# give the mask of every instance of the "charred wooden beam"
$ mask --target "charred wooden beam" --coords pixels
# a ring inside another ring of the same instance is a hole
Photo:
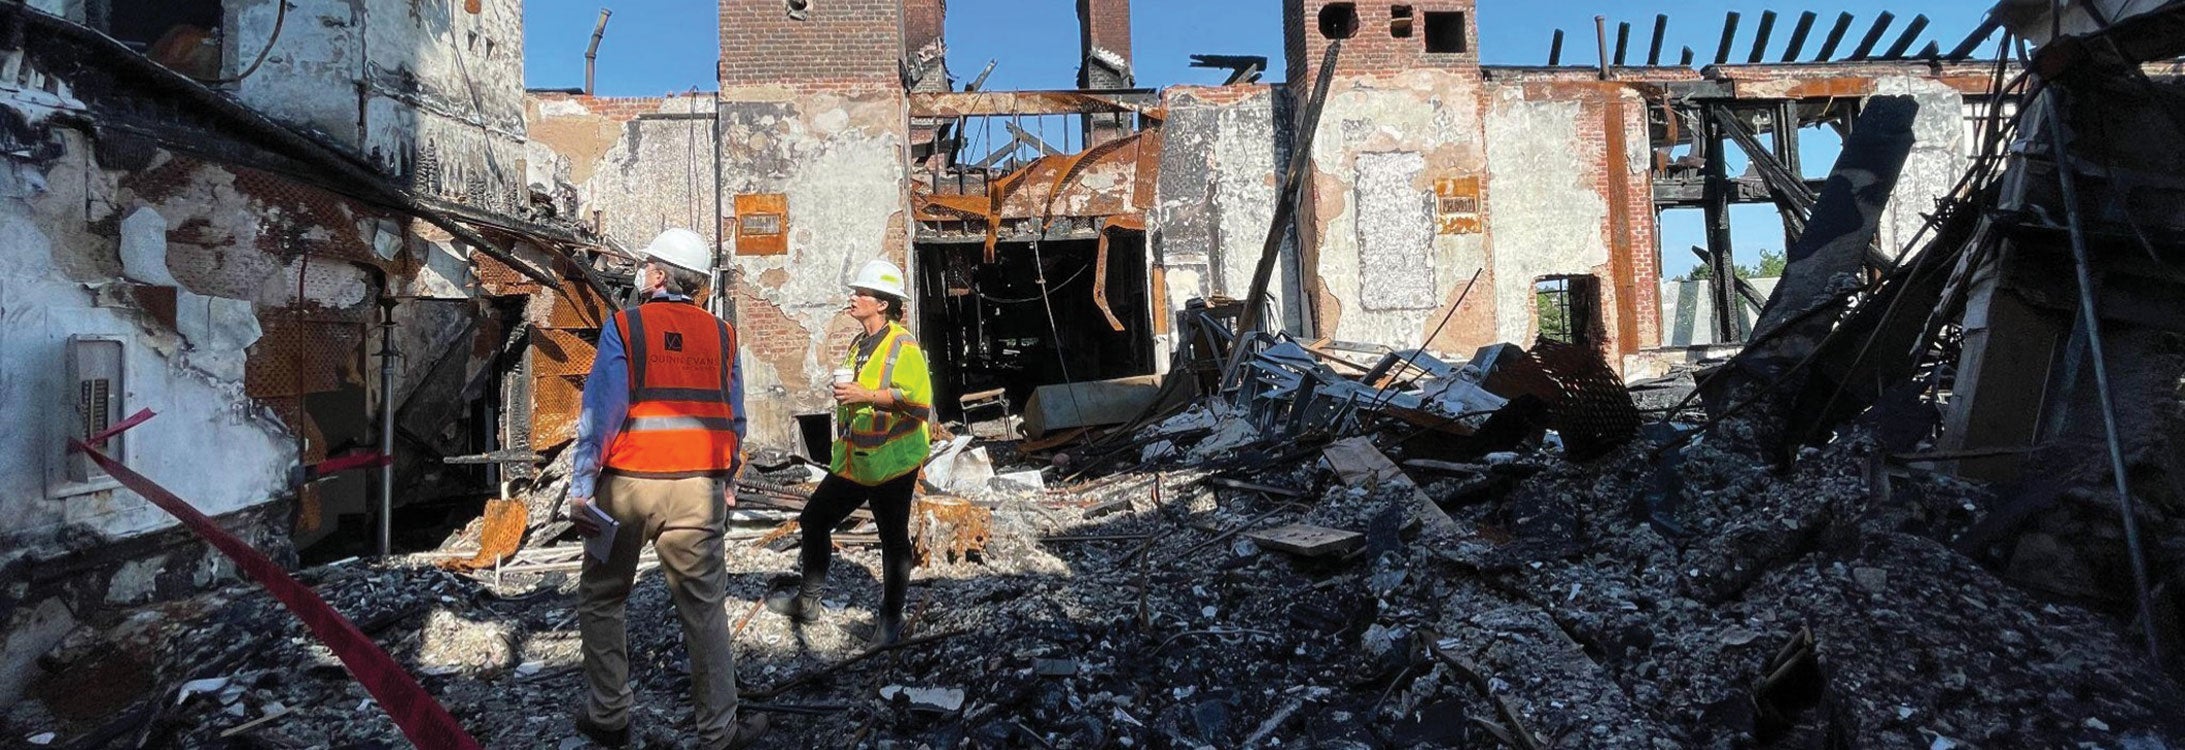
[[[1854,20],[1854,16],[1850,13],[1841,13],[1825,39],[1822,47],[1812,62],[1825,62],[1830,60],[1845,37]]]
[[[1748,58],[1748,63],[1755,64],[1762,62],[1777,19],[1777,12],[1772,11],[1764,11]]]
[[[1847,59],[1853,61],[1868,60],[1874,48],[1885,34],[1894,21],[1895,15],[1888,11],[1882,11],[1866,34]]]
[[[2001,21],[1991,16],[1985,20],[1970,34],[1946,55],[1943,59],[1954,62],[1969,59],[1977,50],[1979,46],[1993,36],[1996,31],[2001,28]]]
[[[1564,29],[1556,29],[1552,38],[1548,65],[1553,66],[1560,66],[1565,37]]]
[[[1658,14],[1653,27],[1647,62],[1648,66],[1655,66],[1660,64],[1660,59],[1669,17],[1665,14]]]
[[[1800,18],[1793,30],[1792,36],[1780,61],[1786,63],[1794,62],[1802,51],[1814,24],[1818,17],[1816,13],[1808,11],[1801,14]]]
[[[1916,16],[1903,33],[1888,49],[1881,57],[1885,60],[1901,60],[1929,24],[1929,18],[1922,14]]]
[[[1727,63],[1733,46],[1741,14],[1731,10],[1726,16],[1718,49],[1713,63],[1719,65]]]
[[[1627,22],[1620,22],[1618,28],[1613,59],[1616,66],[1624,66],[1626,62],[1631,29],[1631,24]]]

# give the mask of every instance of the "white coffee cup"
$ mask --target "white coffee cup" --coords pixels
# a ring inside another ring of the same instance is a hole
[[[855,383],[855,371],[847,368],[841,368],[833,370],[832,377],[833,383],[837,385]]]

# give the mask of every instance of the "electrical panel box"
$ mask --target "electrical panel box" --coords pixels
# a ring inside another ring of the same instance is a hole
[[[81,440],[103,431],[122,420],[126,390],[124,380],[124,344],[120,339],[89,336],[74,336],[69,339],[67,353],[67,391],[63,398],[73,404],[69,435]],[[67,455],[66,480],[78,484],[106,479],[106,473],[83,454],[72,452]],[[123,436],[117,436],[108,440],[102,451],[118,460],[123,458]]]

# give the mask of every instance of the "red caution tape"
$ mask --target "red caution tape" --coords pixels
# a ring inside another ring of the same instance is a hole
[[[111,476],[173,516],[194,533],[237,564],[238,568],[274,596],[338,657],[356,679],[382,707],[411,742],[421,748],[467,750],[482,748],[413,677],[352,623],[326,604],[314,591],[295,580],[261,552],[217,526],[208,517],[172,493],[91,446],[88,441],[70,439],[71,448],[82,451]],[[102,440],[152,417],[148,410],[94,438]]]
[[[119,423],[115,424],[100,432],[90,436],[80,442],[92,446],[101,446],[112,437],[147,421],[157,414],[147,407]],[[78,446],[72,441],[70,448],[71,453],[78,450]]]
[[[323,477],[355,469],[384,467],[393,463],[392,458],[378,452],[360,452],[330,458],[320,463],[311,466],[308,472],[311,477]]]

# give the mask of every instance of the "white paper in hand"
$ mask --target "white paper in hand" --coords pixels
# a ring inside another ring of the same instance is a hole
[[[603,511],[596,502],[586,504],[585,509],[592,517],[598,529],[598,533],[588,538],[585,543],[587,553],[603,563],[610,561],[619,525],[617,521]]]

